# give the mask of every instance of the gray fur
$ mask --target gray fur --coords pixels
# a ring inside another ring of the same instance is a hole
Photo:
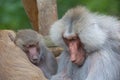
[[[63,75],[59,73],[64,72],[62,71],[67,70],[66,72],[68,77],[69,77],[73,80],[120,80],[120,24],[117,18],[109,16],[101,15],[94,13],[92,13],[85,8],[83,7],[78,7],[68,10],[68,11],[63,17],[63,18],[55,22],[52,26],[50,31],[50,35],[55,44],[56,44],[63,47],[65,49],[60,56],[60,58],[58,64],[58,71],[56,75],[53,78],[59,75]],[[81,66],[80,67],[72,63],[69,59],[70,58],[69,53],[65,44],[62,38],[62,33],[66,30],[68,26],[71,27],[72,25],[73,29],[73,33],[78,34],[81,41],[84,45],[84,49],[85,49],[88,55],[83,65]],[[70,22],[72,21],[68,19],[73,19],[72,23]],[[70,26],[68,25],[69,23],[70,25]],[[62,80],[62,78],[60,79]]]
[[[37,42],[39,42],[40,50],[39,54],[40,52],[39,59],[39,63],[35,65],[37,66],[42,70],[46,78],[50,79],[52,76],[53,75],[55,75],[57,71],[57,67],[58,67],[56,59],[54,56],[47,48],[41,35],[39,34],[35,31],[28,29],[24,29],[26,30],[21,30],[17,32],[15,41],[16,45],[20,47],[20,48],[24,50],[23,44],[24,45],[25,45],[29,43],[33,44]]]
[[[47,77],[49,79],[54,75],[56,74],[57,68],[57,64],[56,60],[54,56],[46,47],[41,45],[41,52],[39,53],[41,53],[40,57],[41,61],[40,59],[40,64],[36,66],[39,66],[42,70],[46,78]]]

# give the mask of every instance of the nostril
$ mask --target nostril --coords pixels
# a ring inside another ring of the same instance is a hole
[[[71,58],[71,60],[73,63],[77,60],[75,58]]]
[[[33,61],[37,61],[39,59],[35,58],[37,59],[33,59]]]
[[[76,60],[76,56],[73,54],[71,54],[70,60],[73,62],[77,61]]]
[[[76,60],[70,60],[74,63]]]
[[[38,59],[38,57],[37,56],[33,56],[32,60],[33,58],[33,61],[37,61]]]

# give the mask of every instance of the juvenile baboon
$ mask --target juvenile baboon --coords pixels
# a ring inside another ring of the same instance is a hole
[[[54,43],[64,48],[64,50],[60,56],[58,64],[58,70],[56,75],[52,77],[52,79],[50,80],[55,80],[58,75],[62,75],[64,74],[59,74],[65,70],[67,75],[65,75],[69,77],[73,80],[120,80],[120,47],[119,49],[120,43],[120,24],[117,18],[109,16],[101,15],[88,11],[86,8],[82,7],[77,7],[72,9],[71,9],[59,20],[55,22],[52,26],[50,31],[50,35]]]
[[[26,30],[21,30],[17,32],[15,40],[16,45],[20,47],[27,55],[30,61],[41,69],[46,77],[49,79],[50,79],[52,75],[56,74],[57,68],[57,64],[56,60],[54,56],[46,47],[44,43],[43,39],[41,35],[34,31],[29,29],[24,29]]]
[[[47,80],[44,76],[41,70],[32,64],[29,60],[25,54],[20,48],[15,45],[13,41],[12,42],[10,38],[9,37],[9,33],[11,36],[15,36],[14,32],[13,31],[1,30],[0,31],[0,80]]]

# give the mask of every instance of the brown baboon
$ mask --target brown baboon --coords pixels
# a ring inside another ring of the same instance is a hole
[[[0,33],[0,80],[47,80],[44,76],[41,70],[32,64],[29,60],[26,55],[20,48],[15,45],[13,41],[11,41],[11,39],[9,37],[9,31],[7,31],[1,30]],[[13,34],[10,35],[14,36]]]
[[[14,41],[16,45],[20,47],[27,55],[30,61],[37,66],[42,70],[46,78],[50,79],[52,75],[55,75],[57,71],[57,62],[53,54],[49,51],[44,43],[42,36],[35,31],[34,30],[26,29],[24,30],[19,30],[16,35],[15,41]]]

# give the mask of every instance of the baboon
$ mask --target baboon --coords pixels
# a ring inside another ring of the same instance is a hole
[[[52,75],[55,75],[57,71],[57,62],[53,54],[49,51],[44,43],[42,36],[35,31],[34,30],[26,29],[24,30],[19,30],[16,35],[15,42],[15,44],[21,48],[27,55],[30,61],[41,69],[46,77],[46,78],[50,79]]]
[[[61,54],[58,61],[58,70],[56,75],[51,78],[51,80],[55,80],[58,75],[64,75],[60,73],[66,70],[65,74],[67,74],[66,77],[70,77],[70,79],[75,80],[120,80],[120,47],[119,49],[120,43],[120,24],[117,18],[109,16],[104,15],[100,15],[96,13],[93,13],[88,10],[84,7],[78,6],[80,7],[73,8],[67,11],[63,17],[54,23],[51,27],[50,32],[50,36],[54,43],[64,48],[64,50]]]
[[[14,37],[15,35],[13,31],[7,30],[0,30],[0,80],[47,80],[44,76],[41,70],[31,63],[26,55],[20,48],[15,45],[13,41],[11,41],[10,37],[9,39],[9,34]]]

